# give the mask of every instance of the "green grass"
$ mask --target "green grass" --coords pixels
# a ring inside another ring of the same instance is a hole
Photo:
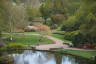
[[[41,36],[35,35],[19,35],[21,34],[17,35],[19,34],[13,36],[13,38],[14,42],[11,42],[7,41],[7,43],[21,43],[29,45],[33,45],[42,44],[48,44],[53,42],[53,41]]]
[[[62,40],[65,42],[63,43],[73,43],[71,41],[67,40],[64,39],[64,35],[54,34],[52,34],[52,36]]]
[[[64,51],[60,51],[62,52],[74,55],[83,57],[88,59],[92,59],[92,57],[96,56],[96,51],[87,51],[75,50],[62,50]]]

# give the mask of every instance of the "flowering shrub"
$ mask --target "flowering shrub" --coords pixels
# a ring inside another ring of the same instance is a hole
[[[25,27],[16,27],[16,29],[19,29],[24,30]]]
[[[38,30],[38,28],[34,26],[28,26],[24,29],[26,33],[27,32],[34,32]]]
[[[4,47],[5,45],[6,44],[0,43],[0,48]]]
[[[80,45],[79,48],[90,49],[91,48],[95,48],[96,46],[96,44],[83,44],[85,45]]]
[[[39,29],[37,30],[44,31],[50,31],[50,27],[47,26],[42,24],[39,24],[35,26]]]

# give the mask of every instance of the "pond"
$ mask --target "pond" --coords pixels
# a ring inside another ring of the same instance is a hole
[[[14,64],[91,64],[91,61],[90,61],[86,59],[74,56],[65,54],[61,55],[63,54],[53,53],[48,52],[34,51],[30,50],[26,50],[22,53],[18,54],[10,54],[10,57],[11,55],[14,59]]]

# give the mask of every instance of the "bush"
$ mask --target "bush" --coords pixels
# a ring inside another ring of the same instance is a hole
[[[61,31],[73,31],[77,30],[77,28],[71,27],[66,27],[64,24],[61,28]]]
[[[20,43],[11,43],[7,45],[7,49],[21,49],[25,47],[25,45]]]
[[[82,44],[84,45],[80,45],[79,48],[90,49],[90,48],[93,49],[96,47],[96,44]]]
[[[49,27],[52,29],[57,29],[58,27],[58,25],[56,24],[54,24]]]
[[[44,31],[50,31],[50,27],[46,26],[48,25],[39,24],[38,25],[34,25],[39,29],[37,30]]]
[[[53,14],[55,15],[51,15],[51,20],[52,18],[53,23],[58,24],[58,25],[63,23],[63,21],[65,18],[64,14]]]
[[[25,29],[25,32],[35,32],[39,29],[37,27],[33,26],[29,26],[25,27],[24,31]]]
[[[9,56],[3,56],[5,57],[0,57],[0,64],[13,64],[14,62],[14,61],[13,57]]]
[[[4,47],[5,45],[6,44],[0,43],[0,48]]]
[[[83,43],[87,41],[86,40],[82,35],[82,33],[81,35],[79,30],[75,31],[69,32],[65,32],[64,38],[68,40],[71,40],[74,46],[77,46],[78,44],[78,46],[82,44],[85,44]]]
[[[1,51],[7,50],[6,49],[5,45],[6,46],[3,42],[2,44],[0,40],[0,55],[0,56],[3,55],[3,51],[2,53]]]
[[[1,49],[0,47],[0,56],[4,55],[6,53],[5,50],[6,52],[6,47],[2,47]]]
[[[65,39],[69,40],[73,40],[74,38],[73,37],[77,35],[78,35],[79,31],[73,31],[71,32],[65,32],[64,37]]]

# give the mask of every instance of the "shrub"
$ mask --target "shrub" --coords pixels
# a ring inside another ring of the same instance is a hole
[[[65,32],[64,37],[65,39],[69,40],[73,40],[74,38],[73,37],[77,35],[78,35],[79,31],[73,31],[71,32]]]
[[[53,23],[58,24],[62,24],[64,19],[65,19],[64,14],[53,14],[55,15],[51,15],[51,20],[52,18]]]
[[[25,32],[35,32],[39,29],[37,27],[33,26],[29,26],[25,27],[24,31],[25,29]]]
[[[5,45],[6,46],[4,43],[0,43],[0,52],[0,56],[3,55],[3,51],[2,53],[1,51],[7,50],[6,49]]]
[[[78,46],[82,44],[85,44],[83,43],[87,41],[86,40],[82,35],[82,33],[81,35],[79,30],[75,31],[69,32],[65,32],[64,38],[68,40],[71,40],[74,46],[77,46],[78,44]]]
[[[38,30],[42,31],[46,31],[49,32],[50,31],[50,27],[47,26],[42,24],[39,24],[35,26],[39,29]]]
[[[4,55],[6,53],[5,50],[6,52],[6,47],[2,47],[1,49],[0,47],[0,56]]]
[[[6,44],[0,43],[0,48],[4,47],[5,45]]]
[[[52,29],[57,29],[58,27],[58,25],[56,24],[54,24],[49,27]]]
[[[0,64],[13,64],[14,62],[14,61],[13,57],[9,56],[3,56],[5,57],[0,57]]]
[[[80,45],[79,48],[90,49],[91,48],[95,48],[96,46],[96,44],[82,44],[84,45]]]
[[[7,49],[21,49],[25,47],[25,45],[20,43],[11,43],[7,45]]]
[[[61,28],[61,31],[73,31],[77,30],[77,28],[71,27],[66,27],[64,24]]]

